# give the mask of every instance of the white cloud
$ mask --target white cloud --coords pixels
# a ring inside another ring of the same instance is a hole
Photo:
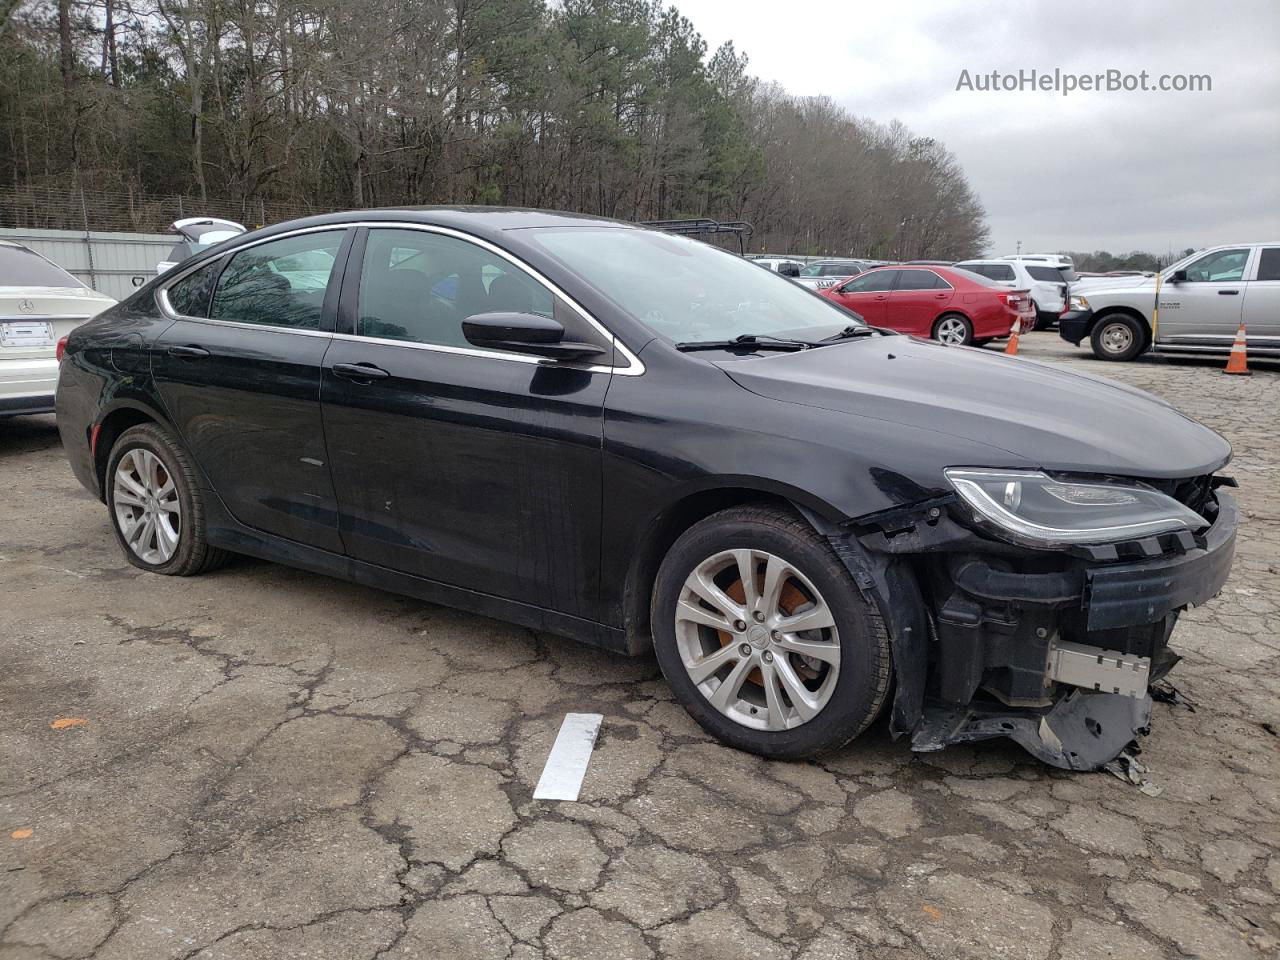
[[[706,38],[711,50],[727,39],[751,59],[751,72],[798,95],[828,95],[855,113],[881,122],[899,118],[920,134],[940,138],[956,154],[988,211],[996,253],[1011,252],[1019,239],[1025,249],[1147,249],[1158,252],[1223,242],[1280,239],[1280,2],[1265,0],[1207,3],[1184,0],[1128,5],[1102,0],[1034,4],[983,0],[940,0],[927,4],[876,4],[813,0],[788,5],[760,0],[676,0],[674,4]],[[1119,71],[1211,75],[1211,93],[1077,92],[1065,97],[1051,92],[982,93],[955,90],[962,68],[974,72],[1058,69],[1083,74]]]

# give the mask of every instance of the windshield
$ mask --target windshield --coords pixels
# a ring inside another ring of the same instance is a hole
[[[853,315],[795,283],[742,258],[699,241],[648,230],[604,227],[596,228],[553,228],[531,231],[530,239],[573,274],[605,295],[621,309],[657,333],[679,343],[731,339],[744,335],[833,335],[854,322]]]
[[[70,274],[26,247],[0,243],[0,286],[21,286],[79,288],[85,286]]]

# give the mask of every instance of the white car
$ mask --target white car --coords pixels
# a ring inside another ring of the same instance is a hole
[[[752,262],[768,270],[790,277],[798,277],[803,267],[802,261],[779,257],[758,257],[752,259]]]
[[[161,274],[187,259],[194,254],[215,244],[247,232],[243,225],[232,221],[207,217],[201,218],[197,217],[178,220],[171,225],[171,229],[180,236],[166,259],[157,265],[157,274]]]
[[[1075,278],[1068,261],[1064,263],[1051,263],[1036,257],[960,261],[953,265],[957,268],[964,269],[1013,288],[1029,290],[1037,316],[1036,329],[1042,329],[1051,326],[1066,308],[1069,300],[1069,282]]]
[[[66,271],[22,245],[12,241],[0,240],[0,417],[53,412],[58,369],[56,344],[76,327],[114,304],[114,300],[87,287]]]

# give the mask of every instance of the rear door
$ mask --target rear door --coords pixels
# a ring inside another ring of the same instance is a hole
[[[899,272],[898,270],[874,270],[858,276],[832,289],[828,294],[832,300],[859,314],[869,325],[885,325],[886,310],[892,286]]]
[[[1261,247],[1250,281],[1247,284],[1243,309],[1243,314],[1250,340],[1257,338],[1273,349],[1280,349],[1280,246]]]
[[[888,299],[885,325],[902,332],[924,337],[931,337],[934,320],[946,309],[955,292],[949,283],[932,270],[915,268],[899,270],[897,282]]]
[[[166,411],[190,452],[232,515],[241,523],[264,532],[330,550],[339,551],[336,502],[326,454],[320,408],[321,360],[329,346],[342,266],[349,248],[349,231],[339,228],[305,232],[245,247],[169,284],[158,297],[162,310],[175,321],[152,346],[152,373]]]
[[[1175,283],[1166,281],[1161,285],[1159,297],[1159,337],[1162,343],[1229,347],[1243,315],[1247,275],[1253,248],[1240,247],[1207,253],[1184,268],[1187,277],[1186,281]]]

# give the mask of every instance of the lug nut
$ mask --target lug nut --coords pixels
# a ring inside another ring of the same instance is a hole
[[[780,642],[782,640],[782,636],[780,632],[774,629],[771,633],[771,639],[776,642]]]
[[[746,625],[745,621],[737,620],[734,624],[735,630],[740,632],[746,629]]]
[[[743,643],[745,644],[741,644],[739,650],[743,657],[749,657],[751,653],[752,648],[749,644]]]
[[[763,662],[770,663],[774,660],[773,655],[770,651],[764,651],[762,655]]]
[[[765,614],[761,611],[755,611],[753,615],[754,619],[758,622],[763,622],[765,619]]]

